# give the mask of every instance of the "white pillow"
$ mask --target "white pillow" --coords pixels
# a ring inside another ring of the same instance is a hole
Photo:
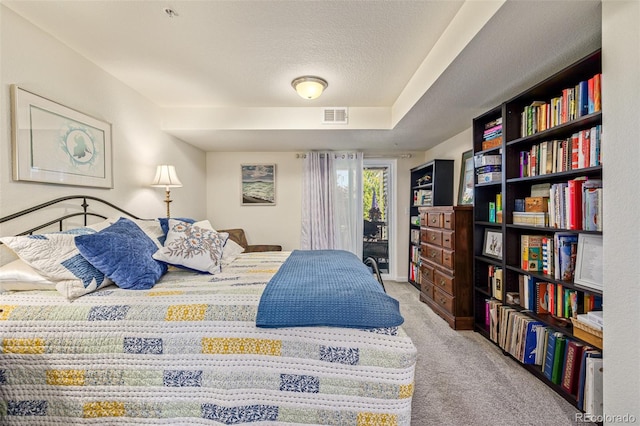
[[[56,283],[44,277],[23,261],[18,259],[0,267],[0,290],[8,291],[13,290],[56,290]]]
[[[19,258],[48,280],[56,282],[56,287],[66,298],[73,299],[96,290],[112,283],[112,281],[85,259],[80,253],[75,244],[75,236],[96,233],[90,228],[79,228],[61,233],[6,237],[0,238],[3,243],[17,254]]]
[[[164,246],[154,254],[153,258],[173,265],[186,267],[195,270],[212,274],[220,272],[222,254],[224,242],[223,236],[214,230],[206,227],[208,222],[202,223],[203,227],[173,219],[169,219],[169,227]]]
[[[238,255],[242,253],[245,249],[234,241],[229,238],[227,238],[226,242],[223,248],[222,265],[226,265],[230,263],[238,257]]]
[[[230,263],[237,258],[238,255],[242,253],[245,249],[234,241],[229,238],[229,234],[225,232],[218,233],[223,237],[224,242],[222,258],[221,261],[222,265],[226,265]],[[196,222],[193,224],[207,229],[215,230],[207,219],[202,221]]]

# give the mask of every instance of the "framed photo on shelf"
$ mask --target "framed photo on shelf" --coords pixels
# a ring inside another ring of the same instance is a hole
[[[462,158],[458,194],[458,205],[473,205],[474,201],[474,170],[473,151],[469,150],[462,154]]]
[[[500,230],[486,228],[485,230],[482,254],[485,256],[497,259],[502,261],[502,231]]]
[[[275,174],[276,168],[275,164],[243,164],[241,167],[241,205],[264,206],[270,206],[275,205],[276,185]]]
[[[576,266],[574,279],[574,283],[585,288],[602,291],[603,289],[603,258],[602,235],[579,234],[576,259]]]
[[[13,159],[13,180],[105,188],[113,188],[111,124],[45,98],[12,84],[11,89],[12,147]]]

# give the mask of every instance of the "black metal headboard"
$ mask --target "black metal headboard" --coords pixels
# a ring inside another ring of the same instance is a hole
[[[27,235],[48,227],[58,223],[60,231],[63,231],[63,224],[65,220],[76,217],[83,217],[83,223],[86,227],[88,223],[87,218],[92,217],[107,219],[105,215],[89,210],[90,205],[89,200],[100,206],[107,206],[134,219],[140,219],[140,218],[109,202],[96,197],[83,195],[72,195],[54,199],[50,201],[34,206],[4,217],[0,218],[0,224],[14,220],[55,205],[71,200],[81,200],[81,204],[79,205],[80,211],[63,215],[29,229],[13,235]]]

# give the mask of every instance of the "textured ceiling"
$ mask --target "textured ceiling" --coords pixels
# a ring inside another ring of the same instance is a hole
[[[473,117],[600,46],[600,1],[450,1],[434,0],[412,1],[2,1],[6,5],[75,50],[156,104],[162,110],[164,128],[167,132],[208,151],[280,151],[318,149],[361,149],[369,151],[425,150],[469,127]],[[290,86],[291,79],[308,74],[323,76],[330,86],[318,100],[306,101],[298,97]],[[323,107],[349,107],[349,125],[321,125]],[[163,10],[169,6],[179,14],[171,19]]]

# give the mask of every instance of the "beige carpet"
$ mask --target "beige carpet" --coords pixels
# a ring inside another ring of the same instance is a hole
[[[386,292],[399,301],[405,321],[403,328],[411,337],[418,350],[418,359],[415,375],[415,390],[412,406],[412,425],[450,425],[454,426],[467,425],[481,426],[508,425],[565,425],[588,424],[575,421],[578,410],[536,378],[482,336],[472,331],[454,331],[425,304],[419,301],[417,289],[408,283],[385,281]]]

